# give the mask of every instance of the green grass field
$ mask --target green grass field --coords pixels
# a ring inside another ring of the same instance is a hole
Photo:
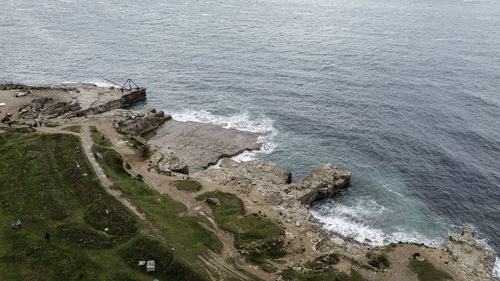
[[[79,139],[71,135],[56,134],[52,135],[34,133],[27,129],[12,129],[0,134],[0,223],[0,280],[152,280],[156,278],[163,280],[205,280],[206,275],[200,267],[192,269],[197,260],[184,253],[200,253],[210,247],[220,250],[219,241],[210,238],[196,222],[196,218],[187,218],[176,224],[170,223],[183,206],[169,198],[152,193],[149,187],[137,184],[126,185],[129,176],[120,172],[121,181],[117,181],[117,186],[131,189],[129,195],[137,195],[144,204],[148,202],[145,197],[159,203],[153,207],[144,209],[156,224],[164,227],[180,229],[167,230],[178,234],[188,224],[185,236],[169,245],[141,235],[142,223],[133,213],[103,189],[84,155]],[[137,266],[138,260],[156,259],[156,272],[147,274],[144,267]],[[22,230],[14,231],[9,225],[18,218],[22,220]],[[43,237],[47,231],[51,236],[50,243]],[[197,245],[190,239],[203,237]],[[159,211],[156,215],[149,215],[153,211]],[[163,216],[171,216],[164,221]]]

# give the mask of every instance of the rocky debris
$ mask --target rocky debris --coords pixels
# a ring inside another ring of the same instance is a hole
[[[212,169],[203,171],[196,174],[195,175],[225,184],[235,186],[239,192],[247,194],[256,189],[270,201],[274,201],[278,204],[282,202],[282,197],[279,191],[291,182],[291,173],[283,170],[279,169],[275,163],[258,160],[249,162],[239,163],[231,159],[225,159],[221,161],[220,169]]]
[[[55,118],[69,112],[77,111],[77,110],[81,109],[80,105],[76,102],[68,101],[69,102],[57,101],[52,98],[44,97],[32,100],[31,103],[23,105],[19,110],[19,118],[29,120],[38,119],[42,118],[47,119]]]
[[[486,248],[485,244],[479,242],[474,239],[475,233],[474,227],[470,226],[463,227],[462,234],[456,233],[452,233],[441,247],[450,253],[455,261],[458,263],[457,266],[463,276],[467,276],[466,280],[492,280],[492,273],[496,258],[496,256],[494,252]]]
[[[340,260],[339,254],[335,253],[329,253],[327,254],[319,257],[307,263],[306,266],[311,269],[318,270],[325,270],[329,268],[333,265],[337,264],[341,261]]]
[[[154,135],[148,137],[149,143],[157,147],[171,151],[184,163],[188,165],[190,174],[203,170],[209,166],[214,164],[220,159],[237,155],[247,150],[257,150],[261,148],[261,144],[256,141],[262,134],[232,129],[228,129],[212,124],[196,122],[182,122],[171,119],[162,125],[156,130]]]
[[[220,200],[218,198],[208,197],[205,201],[210,204],[217,206],[220,206],[221,204]]]
[[[184,163],[176,156],[174,155],[172,151],[162,150],[164,151],[156,151],[153,155],[147,167],[148,171],[154,171],[160,174],[168,175],[172,175],[172,172],[186,174],[190,173],[189,172],[188,166]]]
[[[169,119],[171,119],[171,115],[165,115],[163,111],[158,112],[154,109],[145,109],[147,110],[135,111],[130,111],[126,110],[116,111],[117,115],[114,121],[114,125],[117,131],[121,133],[136,136],[141,136],[151,131],[156,129]]]

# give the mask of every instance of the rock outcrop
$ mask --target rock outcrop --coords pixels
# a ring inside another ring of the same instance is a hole
[[[171,115],[165,115],[163,111],[158,112],[154,109],[145,109],[147,110],[135,111],[130,111],[126,110],[116,111],[116,117],[114,120],[114,125],[117,131],[123,134],[137,136],[142,136],[147,133],[158,128],[159,127],[168,120],[171,119]]]
[[[307,208],[313,201],[333,196],[342,188],[347,186],[351,177],[351,172],[340,169],[330,164],[327,164],[311,172],[309,176],[297,183],[291,183],[291,173],[283,170],[279,169],[275,163],[258,160],[249,162],[239,163],[230,159],[226,159],[221,162],[221,168],[204,171],[196,175],[226,184],[229,184],[237,187],[239,192],[250,193],[252,189],[256,190],[269,201],[279,204],[286,202],[290,205],[297,203]]]
[[[458,268],[463,276],[467,276],[466,280],[492,280],[492,273],[496,258],[496,256],[494,252],[486,248],[485,244],[475,240],[475,231],[474,227],[468,226],[463,228],[462,233],[452,233],[443,244],[442,247],[452,255],[453,259],[457,262]]]
[[[294,186],[296,192],[294,196],[304,205],[309,206],[313,201],[330,197],[336,194],[341,189],[348,186],[351,176],[351,172],[339,169],[337,167],[330,164],[325,165],[312,171],[310,175]]]
[[[167,175],[172,175],[172,173],[177,173],[188,174],[189,172],[188,165],[179,160],[179,158],[175,156],[173,152],[164,150],[162,151],[156,151],[151,158],[147,168],[149,172],[150,171],[154,171],[160,174]]]

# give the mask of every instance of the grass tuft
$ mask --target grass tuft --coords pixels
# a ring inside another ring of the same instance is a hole
[[[200,190],[201,189],[201,185],[197,181],[189,180],[179,180],[175,182],[175,184],[177,189],[180,190],[188,192],[196,192]]]
[[[420,281],[439,281],[450,280],[452,279],[451,275],[446,272],[437,269],[429,262],[425,260],[423,261],[419,261],[413,258],[409,266],[411,270],[416,273]]]
[[[71,131],[71,132],[80,133],[81,131],[81,126],[79,125],[74,125],[70,126],[62,129],[64,130]]]

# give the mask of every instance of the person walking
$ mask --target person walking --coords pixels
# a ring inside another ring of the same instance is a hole
[[[18,219],[16,223],[17,228],[20,230],[21,230],[21,228],[22,224],[20,219]]]
[[[45,238],[48,244],[49,242],[50,244],[50,235],[47,231],[45,234]]]

